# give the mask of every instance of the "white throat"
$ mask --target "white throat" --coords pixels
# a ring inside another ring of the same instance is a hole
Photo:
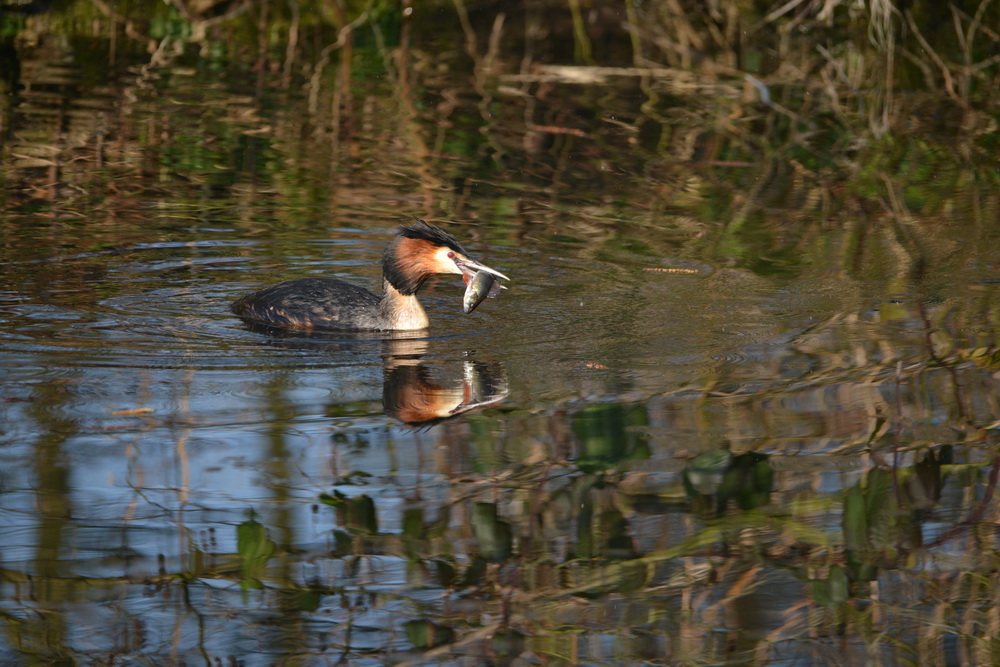
[[[426,313],[415,295],[403,295],[387,281],[383,281],[384,292],[381,305],[385,317],[391,324],[392,330],[417,330],[427,328],[429,323]]]

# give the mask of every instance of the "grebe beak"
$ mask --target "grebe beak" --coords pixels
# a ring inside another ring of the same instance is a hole
[[[505,280],[510,280],[507,276],[500,272],[484,265],[469,258],[456,256],[454,260],[459,269],[462,271],[464,284],[467,284],[477,272],[484,271]]]

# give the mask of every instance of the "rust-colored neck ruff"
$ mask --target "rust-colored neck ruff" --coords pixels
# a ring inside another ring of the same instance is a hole
[[[387,247],[384,253],[382,262],[384,278],[403,295],[414,295],[426,279],[432,275],[442,273],[461,273],[453,259],[455,255],[465,256],[465,251],[454,237],[438,228],[418,220],[416,224],[401,229],[396,237]]]

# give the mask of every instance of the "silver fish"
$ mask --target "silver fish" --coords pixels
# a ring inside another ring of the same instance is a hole
[[[503,287],[489,271],[479,270],[468,283],[463,300],[463,309],[466,314],[470,313],[483,301],[488,297],[495,297]]]

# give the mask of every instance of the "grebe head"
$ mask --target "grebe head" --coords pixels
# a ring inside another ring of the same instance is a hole
[[[386,249],[383,258],[383,271],[386,280],[403,295],[413,295],[428,277],[434,274],[460,274],[466,283],[480,270],[488,272],[498,277],[509,280],[505,275],[470,258],[456,238],[448,233],[419,219],[413,223],[403,226],[396,237]]]

